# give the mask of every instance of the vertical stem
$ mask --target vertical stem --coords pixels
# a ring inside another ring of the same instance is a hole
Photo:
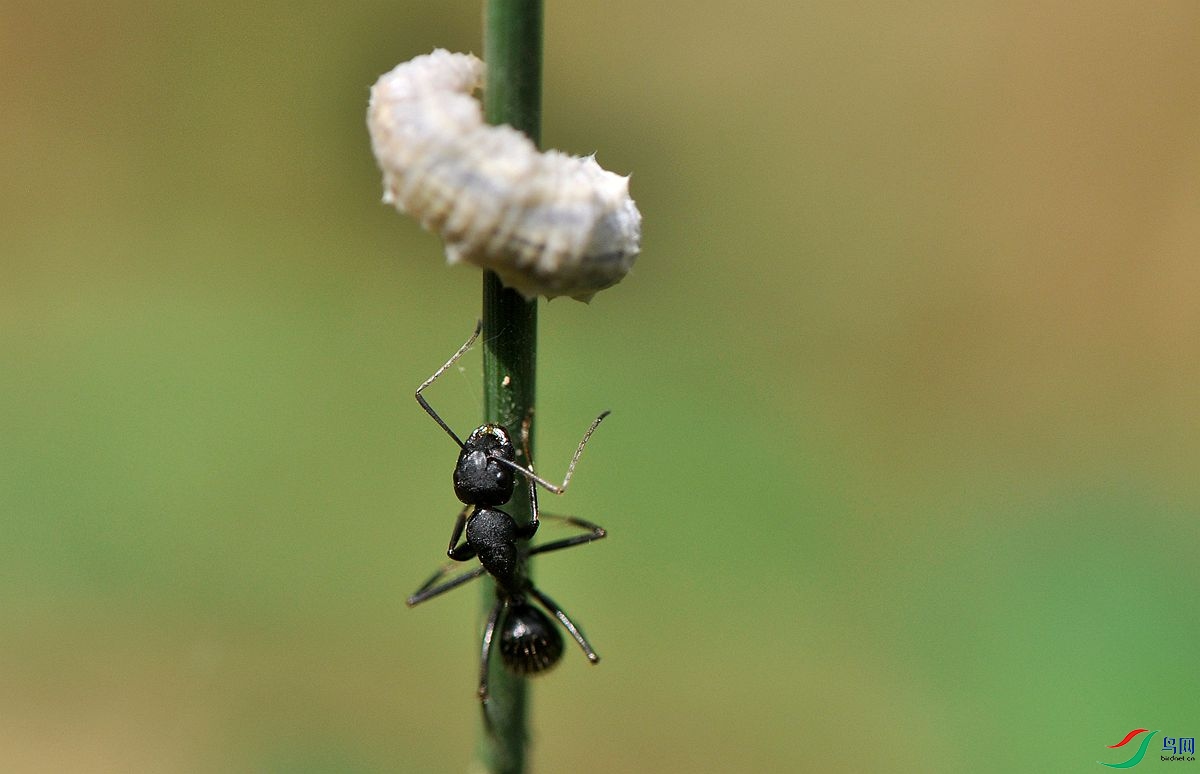
[[[537,144],[540,139],[542,38],[542,0],[486,0],[484,54],[487,69],[484,99],[486,117],[491,124],[508,124],[522,131]],[[502,286],[497,276],[489,270],[483,277],[484,408],[486,421],[502,424],[516,435],[534,406],[537,327],[537,304]],[[493,658],[489,673],[491,729],[481,730],[478,753],[485,770],[494,774],[519,774],[525,771],[527,733],[527,681],[504,670],[498,658]],[[522,480],[508,507],[517,523],[529,521],[528,500],[523,488],[529,484]],[[495,588],[489,579],[484,585],[482,609],[485,617],[495,603]]]
[[[486,0],[484,57],[487,69],[484,102],[486,118],[491,124],[508,124],[525,133],[535,144],[540,144],[542,45],[542,0]]]

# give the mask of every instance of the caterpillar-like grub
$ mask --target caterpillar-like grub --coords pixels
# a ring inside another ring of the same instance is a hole
[[[448,263],[468,262],[497,273],[503,282],[527,298],[568,296],[587,302],[597,292],[618,283],[628,272],[640,250],[641,215],[629,194],[629,178],[602,169],[592,157],[575,157],[556,151],[540,152],[525,135],[509,126],[492,126],[485,123],[481,106],[472,93],[483,86],[484,63],[475,56],[438,49],[399,65],[372,86],[367,119],[373,151],[383,174],[384,200],[443,238]]]

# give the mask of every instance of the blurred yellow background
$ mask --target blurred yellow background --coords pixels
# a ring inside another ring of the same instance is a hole
[[[1134,727],[1193,737],[1200,731],[1197,515],[1200,510],[1200,6],[1192,2],[1060,4],[650,3],[616,0],[547,8],[543,142],[628,173],[645,219],[643,254],[632,275],[588,306],[561,299],[541,308],[538,470],[560,476],[581,431],[599,409],[611,408],[564,499],[543,505],[604,524],[609,540],[538,560],[538,583],[583,625],[604,661],[591,668],[575,649],[533,689],[534,768],[541,772],[1085,772],[1128,756],[1107,748]],[[478,273],[445,266],[438,241],[385,206],[363,123],[368,87],[382,71],[435,47],[481,52],[480,5],[473,0],[357,4],[16,3],[0,9],[0,738],[0,771],[29,772],[460,772],[468,766],[476,720],[477,591],[459,591],[412,611],[402,601],[440,562],[457,505],[449,484],[455,449],[412,400],[412,390],[463,341],[479,313]],[[430,390],[430,399],[461,433],[480,418],[478,354]]]

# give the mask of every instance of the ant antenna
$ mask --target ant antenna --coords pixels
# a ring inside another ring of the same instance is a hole
[[[422,395],[422,391],[428,387],[456,362],[473,344],[480,334],[482,327],[482,320],[478,320],[473,332],[466,342],[460,347],[456,353],[431,376],[417,388],[415,398],[422,407],[434,420],[455,442],[461,448],[465,446],[463,442],[429,404]]]
[[[514,462],[498,457],[491,458],[496,462],[518,473],[533,482],[556,494],[563,494],[566,490],[572,477],[574,470],[586,444],[603,419],[611,413],[608,409],[599,414],[585,433],[572,458],[562,484],[556,485],[537,475],[533,470],[531,460],[529,468],[523,467]],[[528,434],[530,418],[527,416],[522,425],[522,438],[526,459],[529,459],[528,450]]]

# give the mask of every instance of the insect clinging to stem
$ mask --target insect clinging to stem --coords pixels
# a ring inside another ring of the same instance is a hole
[[[574,639],[592,664],[600,659],[584,635],[562,608],[533,584],[524,570],[527,557],[596,541],[606,536],[606,530],[589,521],[571,516],[539,514],[537,486],[559,495],[566,491],[584,447],[608,411],[601,412],[586,431],[571,460],[562,484],[557,486],[536,474],[528,451],[529,417],[522,423],[521,436],[525,467],[516,461],[517,452],[508,429],[499,424],[483,424],[472,431],[464,441],[448,426],[421,394],[472,346],[482,330],[480,322],[466,343],[415,392],[418,403],[461,449],[452,477],[457,498],[465,505],[456,518],[447,550],[448,557],[458,563],[478,557],[479,566],[440,583],[455,565],[451,563],[439,570],[406,600],[409,608],[488,573],[494,579],[497,599],[489,614],[482,635],[478,695],[487,717],[489,661],[498,630],[500,655],[505,668],[518,675],[535,675],[550,669],[560,660],[563,650],[562,636],[546,614],[534,602],[553,615]],[[539,516],[558,519],[585,533],[529,547],[524,544],[539,530]],[[518,475],[528,481],[530,521],[521,525],[502,507],[513,498]]]

